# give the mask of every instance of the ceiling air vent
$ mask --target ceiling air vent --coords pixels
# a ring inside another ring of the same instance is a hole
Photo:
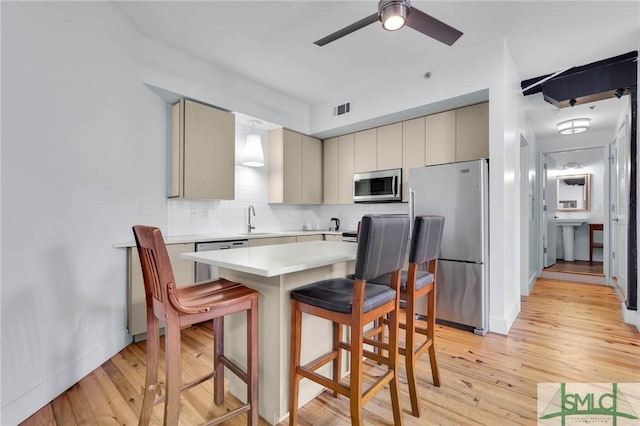
[[[348,102],[334,107],[334,116],[339,116],[350,112],[350,102]]]

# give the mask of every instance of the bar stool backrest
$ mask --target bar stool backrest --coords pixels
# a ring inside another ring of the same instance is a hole
[[[414,228],[412,233],[409,257],[409,263],[421,264],[439,258],[440,247],[444,225],[445,217],[432,215],[430,216],[416,216],[414,223]]]
[[[153,309],[155,315],[159,318],[164,318],[170,306],[168,299],[168,287],[169,283],[174,283],[175,280],[172,267],[160,229],[146,226],[136,225],[133,228],[141,264],[145,287],[147,305]]]
[[[394,215],[365,215],[362,219],[359,232],[355,271],[355,278],[366,281],[382,275],[391,273],[403,267],[408,242],[410,221],[408,216]]]

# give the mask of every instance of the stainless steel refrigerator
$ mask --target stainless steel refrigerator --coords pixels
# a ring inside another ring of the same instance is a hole
[[[409,204],[412,224],[414,215],[441,215],[445,217],[445,222],[437,273],[436,300],[436,318],[438,322],[472,330],[479,335],[484,335],[488,332],[489,276],[488,164],[485,159],[422,167],[409,170],[410,193]],[[425,297],[418,302],[417,313],[428,315]]]

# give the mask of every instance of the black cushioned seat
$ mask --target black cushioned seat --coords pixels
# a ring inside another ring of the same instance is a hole
[[[310,305],[337,312],[347,313],[351,313],[354,281],[346,278],[335,278],[314,283],[297,289],[292,291],[291,298]],[[392,278],[389,275],[389,283],[385,286],[371,284],[367,284],[365,288],[365,297],[363,311],[368,312],[373,309],[391,301],[396,297],[396,291],[389,287]]]

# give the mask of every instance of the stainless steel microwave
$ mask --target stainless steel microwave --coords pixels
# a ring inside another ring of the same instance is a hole
[[[353,192],[354,194],[354,202],[359,203],[390,202],[398,202],[402,201],[402,192],[401,188],[402,182],[402,169],[391,169],[386,170],[354,174]]]

